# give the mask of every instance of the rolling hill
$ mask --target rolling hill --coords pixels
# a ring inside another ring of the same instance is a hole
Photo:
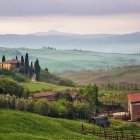
[[[22,48],[14,49],[16,48],[11,49],[7,48],[0,48],[0,59],[4,53],[4,56],[5,54],[7,60],[13,58],[17,55],[20,60],[21,55],[25,55],[26,53],[26,51],[29,55],[30,61],[34,61],[33,62],[38,58],[42,69],[47,68],[50,72],[59,73],[63,73],[66,71],[90,71],[107,70],[116,67],[134,65],[139,65],[140,63],[140,55],[138,54],[127,54],[107,53],[102,53],[89,51],[71,50],[60,50],[40,49],[30,49]]]
[[[51,118],[35,114],[31,113],[23,112],[8,110],[0,110],[0,139],[3,140],[66,140],[67,139],[72,140],[70,139],[77,140],[103,140],[103,138],[95,137],[96,136],[81,135],[80,132],[81,121],[75,121],[63,119],[59,119]],[[81,122],[84,124],[84,126],[91,127],[91,125]]]
[[[140,51],[140,39],[139,41],[140,36],[140,32],[133,33],[129,34],[123,34],[119,35],[115,34],[84,34],[86,35],[63,33],[56,31],[51,31],[47,32],[43,32],[22,35],[14,34],[10,34],[0,35],[0,47],[8,47],[12,48],[13,47],[18,48],[23,47],[36,49],[41,48],[44,46],[50,46],[59,49],[67,50],[72,49],[79,49],[93,51],[111,53],[133,53],[139,51]]]
[[[140,84],[140,66],[126,66],[122,67],[114,68],[113,69],[106,71],[95,72],[91,71],[75,72],[68,73],[62,74],[60,75],[63,77],[68,78],[72,80],[79,85],[86,85],[92,83],[109,83],[107,82],[112,83],[110,82],[118,83],[122,82],[131,83],[135,83]]]

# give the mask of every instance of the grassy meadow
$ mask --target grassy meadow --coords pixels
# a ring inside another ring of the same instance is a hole
[[[63,119],[59,119],[51,118],[35,114],[31,113],[23,112],[8,110],[0,110],[0,140],[72,140],[70,139],[77,140],[104,140],[104,138],[95,137],[95,136],[84,135],[80,134],[80,130],[81,124],[85,124],[83,125],[87,127],[85,128],[92,128],[93,126],[86,123],[80,121],[76,121]]]
[[[25,82],[21,84],[23,85],[29,89],[31,93],[32,92],[33,94],[33,92],[48,91],[53,90],[57,91],[61,91],[69,89],[73,89],[71,87],[61,86],[47,83],[39,82],[33,83],[35,82]]]

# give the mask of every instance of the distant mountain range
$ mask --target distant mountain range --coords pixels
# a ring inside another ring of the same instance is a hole
[[[79,34],[75,34],[59,32],[55,30],[51,30],[47,32],[40,32],[22,35],[14,34],[10,34],[0,35],[0,47],[21,48],[42,48],[43,46],[48,47],[52,47],[58,49],[66,50],[77,49],[88,50],[100,52],[115,53],[139,53],[140,51],[140,32],[133,33],[129,34],[123,34],[119,35],[113,34],[85,34],[81,35]]]

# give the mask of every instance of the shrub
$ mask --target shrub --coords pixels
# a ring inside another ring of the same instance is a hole
[[[27,101],[27,109],[26,110],[30,112],[34,112],[34,108],[35,104],[32,98],[30,96]]]
[[[49,111],[49,105],[46,99],[39,99],[35,104],[35,112],[36,112],[42,115],[48,115]]]
[[[82,118],[87,118],[89,111],[90,105],[88,103],[84,102],[81,102],[77,101],[73,103],[73,105],[75,116],[81,119]]]
[[[26,111],[27,107],[27,100],[23,98],[19,98],[17,99],[16,100],[15,105],[16,109],[23,111]]]
[[[53,117],[64,117],[68,116],[68,111],[64,105],[58,100],[59,101],[54,102],[50,104],[50,111],[49,115]]]
[[[0,90],[1,94],[6,94],[15,95],[19,97],[23,96],[24,94],[24,87],[19,84],[15,81],[11,79],[7,78],[4,78],[0,79]]]

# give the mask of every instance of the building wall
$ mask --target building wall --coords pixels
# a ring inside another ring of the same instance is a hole
[[[0,64],[0,68],[8,69],[8,70],[14,67],[15,67],[15,65],[9,64]]]
[[[130,104],[130,108],[131,120],[134,121],[138,119],[139,117],[140,119],[140,103],[132,103],[134,104]]]

